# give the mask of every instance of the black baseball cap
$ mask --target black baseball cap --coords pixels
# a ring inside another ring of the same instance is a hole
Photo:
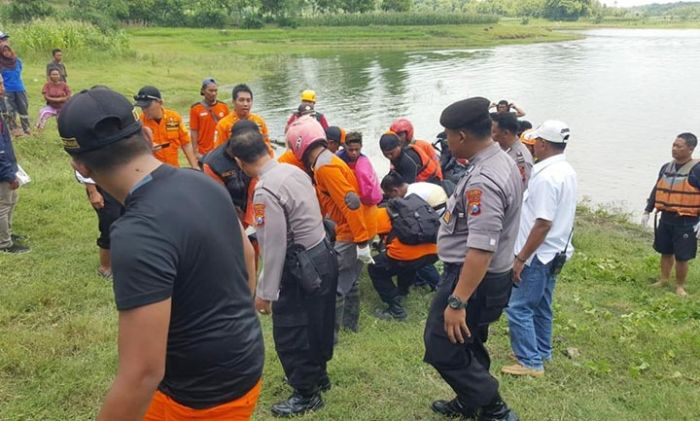
[[[156,87],[152,86],[143,86],[134,97],[135,102],[134,105],[143,108],[148,107],[152,101],[157,100],[163,100],[160,91]]]
[[[75,95],[63,106],[58,118],[58,130],[66,152],[75,155],[101,148],[134,135],[143,128],[130,101],[122,95],[108,88],[100,86],[85,90]]]

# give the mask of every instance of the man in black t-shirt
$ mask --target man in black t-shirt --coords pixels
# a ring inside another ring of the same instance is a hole
[[[650,214],[654,209],[662,215],[655,222],[654,249],[661,254],[660,265],[660,277],[654,286],[663,287],[669,282],[671,271],[675,264],[676,280],[676,294],[682,297],[686,296],[685,283],[689,267],[689,260],[696,258],[700,221],[700,164],[700,160],[692,160],[692,154],[697,144],[697,137],[691,133],[680,133],[673,143],[672,152],[673,161],[662,166],[656,183],[649,196],[642,220],[642,226],[648,223]]]
[[[183,421],[189,419],[225,420],[250,418],[259,394],[264,354],[261,329],[254,310],[251,288],[255,274],[252,247],[245,236],[239,222],[230,218],[235,209],[226,190],[198,172],[177,169],[162,164],[152,156],[150,144],[144,139],[142,125],[135,117],[132,106],[126,98],[106,88],[94,88],[75,95],[64,107],[58,121],[60,135],[74,167],[83,177],[90,177],[125,206],[125,213],[111,228],[111,245],[115,300],[119,315],[119,371],[99,414],[98,420],[155,420]],[[193,212],[207,217],[191,219]]]

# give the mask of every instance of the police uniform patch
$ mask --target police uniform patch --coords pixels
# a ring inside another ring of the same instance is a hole
[[[256,226],[263,226],[265,222],[265,205],[263,204],[254,204],[254,218]]]
[[[482,191],[478,189],[471,189],[466,192],[467,198],[467,210],[471,216],[477,216],[481,214],[481,199]]]

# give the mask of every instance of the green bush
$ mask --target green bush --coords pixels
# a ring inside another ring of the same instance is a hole
[[[223,11],[219,10],[197,10],[194,14],[189,20],[190,22],[190,26],[205,28],[222,28],[226,25],[228,20],[226,15]]]
[[[276,22],[277,23],[279,27],[294,28],[298,28],[299,24],[297,20],[293,18],[285,16],[281,16],[277,17]]]
[[[21,22],[30,21],[35,18],[39,18],[51,15],[54,13],[54,9],[47,0],[12,0],[7,7],[7,17],[13,22]]]
[[[264,27],[264,22],[262,17],[257,14],[252,13],[245,15],[241,23],[241,27],[245,29],[260,29]]]
[[[128,50],[128,39],[124,31],[104,31],[90,23],[71,20],[60,20],[48,18],[10,26],[6,30],[12,32],[13,44],[21,54],[36,52],[45,53],[54,48],[70,49],[75,53],[93,51],[103,51],[115,53],[120,53]]]
[[[330,14],[298,19],[301,26],[367,26],[371,25],[382,26],[397,26],[404,25],[408,26],[454,24],[493,24],[498,22],[498,17],[494,15],[468,14],[425,13],[385,12],[384,13]]]

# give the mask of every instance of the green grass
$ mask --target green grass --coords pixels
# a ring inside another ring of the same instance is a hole
[[[688,300],[677,299],[670,290],[649,289],[649,278],[656,275],[657,257],[651,249],[651,235],[615,216],[581,210],[574,241],[578,251],[558,282],[555,301],[555,358],[542,380],[500,377],[503,395],[525,420],[692,420],[700,411],[700,271],[692,264]],[[32,253],[19,256],[0,255],[0,420],[92,420],[116,371],[116,313],[110,284],[97,277],[97,221],[81,187],[76,183],[51,121],[43,134],[14,141],[20,161],[33,178],[33,183],[21,190],[14,231],[28,235]],[[422,332],[431,295],[417,290],[408,297],[409,321],[399,324],[375,320],[370,314],[380,303],[367,278],[363,276],[361,333],[343,335],[329,370],[336,386],[326,396],[327,408],[305,420],[437,420],[427,407],[434,398],[451,398],[451,392],[432,368],[422,363]],[[163,87],[167,101],[182,111],[196,99],[198,80],[210,74],[229,83],[265,76],[257,70],[268,56],[250,49],[267,48],[267,54],[279,54],[289,46],[278,40],[300,41],[300,32],[272,30],[231,32],[214,38],[218,31],[151,29],[132,31],[133,54],[119,57],[100,55],[73,61],[67,56],[73,90],[102,82],[130,94],[149,81]],[[255,419],[268,420],[270,404],[288,395],[273,348],[269,318],[263,321],[267,347],[264,389]],[[493,326],[489,344],[495,372],[509,361],[509,344],[504,320]],[[25,74],[33,119],[40,103],[38,96],[45,62],[27,59]],[[298,51],[333,45],[332,30],[314,29]],[[357,39],[378,39],[379,28],[347,29]],[[506,24],[506,28],[476,32],[484,36],[521,30]],[[395,29],[407,34],[443,28]],[[581,355],[572,359],[564,355],[567,348],[576,348]],[[444,28],[459,33],[460,28]]]

